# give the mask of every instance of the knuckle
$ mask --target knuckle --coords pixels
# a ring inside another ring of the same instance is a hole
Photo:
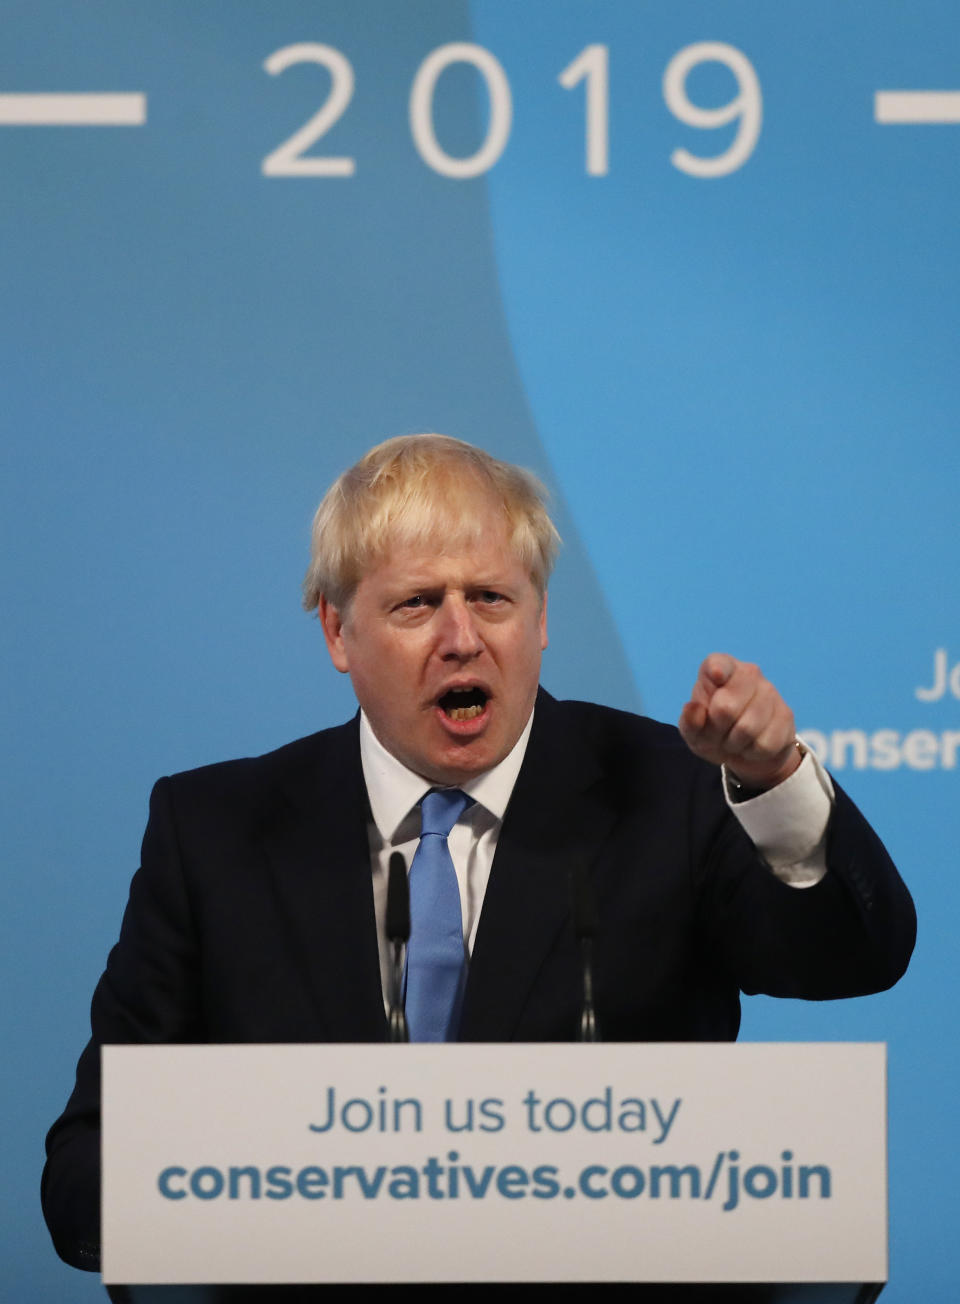
[[[709,715],[712,723],[728,729],[736,720],[739,712],[737,700],[729,690],[722,688],[715,693],[710,705]]]

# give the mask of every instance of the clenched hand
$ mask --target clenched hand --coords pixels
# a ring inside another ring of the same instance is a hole
[[[684,707],[679,722],[680,735],[695,754],[717,765],[725,765],[747,788],[766,789],[776,786],[796,770],[802,760],[797,748],[793,713],[774,686],[764,677],[757,666],[722,653],[712,653],[703,662],[689,700]]]

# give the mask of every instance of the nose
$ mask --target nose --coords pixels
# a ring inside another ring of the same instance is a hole
[[[438,650],[443,658],[464,662],[475,658],[483,650],[483,642],[480,636],[474,615],[468,603],[459,595],[447,594],[441,608],[440,633]]]

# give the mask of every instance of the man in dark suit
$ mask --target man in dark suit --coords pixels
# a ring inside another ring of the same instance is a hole
[[[705,659],[677,729],[587,703],[557,703],[539,687],[541,653],[547,644],[546,584],[558,540],[532,476],[443,436],[411,436],[381,444],[338,480],[318,510],[304,602],[318,612],[333,664],[350,675],[361,709],[357,719],[265,755],[160,780],[121,933],[93,999],[93,1029],[68,1106],[49,1134],[43,1205],[57,1250],[70,1264],[96,1269],[99,1255],[99,1046],[111,1042],[383,1041],[388,950],[383,931],[387,861],[398,848],[410,859],[420,839],[420,805],[428,791],[460,789],[468,802],[446,839],[459,892],[463,974],[445,1036],[465,1040],[570,1040],[576,1033],[581,978],[568,887],[574,868],[588,872],[597,909],[596,986],[603,1035],[610,1040],[733,1040],[739,1027],[739,991],[819,999],[877,991],[896,982],[909,960],[916,926],[911,900],[884,849],[855,807],[796,740],[792,712],[756,667],[716,654]]]

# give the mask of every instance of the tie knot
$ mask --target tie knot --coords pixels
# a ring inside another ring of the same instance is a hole
[[[432,834],[446,838],[467,806],[472,802],[471,798],[459,789],[430,790],[421,801],[421,837]]]

